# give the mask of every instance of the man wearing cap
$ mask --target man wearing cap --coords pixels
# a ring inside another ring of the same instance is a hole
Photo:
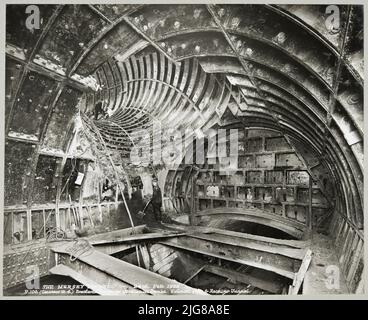
[[[158,181],[157,177],[153,177],[152,181],[153,191],[152,199],[151,204],[152,202],[153,211],[155,218],[157,221],[161,221],[162,217],[161,215],[162,197],[161,190],[159,186],[158,185]]]

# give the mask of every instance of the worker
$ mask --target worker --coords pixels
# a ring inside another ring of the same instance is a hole
[[[153,208],[154,218],[155,216],[156,221],[160,222],[162,218],[161,210],[162,202],[162,195],[160,187],[158,185],[158,181],[157,177],[153,177],[152,182],[153,191],[151,203]]]
[[[103,106],[102,101],[98,101],[95,106],[94,109],[94,118],[95,120],[99,120],[100,118],[105,117],[107,113],[105,111],[103,108]]]
[[[103,184],[102,191],[102,201],[113,201],[114,199],[114,192],[113,187],[109,185],[109,180],[106,179],[105,183]]]

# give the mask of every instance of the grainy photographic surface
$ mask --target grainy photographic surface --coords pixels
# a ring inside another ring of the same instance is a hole
[[[7,296],[74,296],[97,295],[107,296],[146,295],[299,295],[364,294],[363,133],[363,5],[321,4],[317,5],[231,4],[15,4],[9,3],[6,8],[5,167],[3,226],[3,294]]]

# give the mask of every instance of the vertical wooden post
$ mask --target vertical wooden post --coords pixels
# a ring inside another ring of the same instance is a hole
[[[78,210],[75,210],[79,213],[78,217],[79,215],[79,219],[80,227],[83,228],[84,226],[84,218],[83,207],[80,199],[79,198],[78,206]]]
[[[46,214],[45,209],[42,210],[43,216],[43,237],[46,238]]]
[[[195,175],[192,175],[191,180],[191,204],[189,220],[189,224],[192,225],[196,225],[196,208],[196,180]]]
[[[11,244],[17,243],[15,241],[16,239],[14,235],[16,228],[16,220],[15,222],[16,216],[16,211],[11,211],[11,236],[10,234],[11,238]]]
[[[307,236],[309,239],[312,233],[313,217],[312,199],[313,197],[313,181],[311,175],[309,175],[309,203],[307,217],[306,221],[307,229]]]
[[[55,216],[56,226],[57,228],[61,228],[60,217],[59,206],[59,202],[56,202],[55,207]]]
[[[31,210],[29,207],[26,212],[27,222],[27,240],[32,240],[32,215]]]

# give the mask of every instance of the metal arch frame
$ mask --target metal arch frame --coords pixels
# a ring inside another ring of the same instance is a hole
[[[302,102],[301,101],[301,103],[302,103]],[[351,154],[351,156],[352,156],[352,155]]]
[[[137,10],[138,10],[138,9],[137,8]]]
[[[129,12],[125,13],[120,19],[118,19],[119,21],[120,22],[126,19],[126,16],[130,16],[128,15],[131,14],[131,13],[137,11],[135,10],[139,10],[142,6],[141,7],[135,8]],[[94,12],[98,13],[101,17],[105,19],[105,20],[110,22],[110,24],[113,24],[113,22],[105,17],[104,15],[95,8],[90,7]],[[111,27],[113,27],[117,25],[119,23],[117,22],[115,22],[114,26]],[[112,28],[108,29],[111,30],[111,29]],[[91,49],[93,46],[90,48]]]
[[[16,98],[18,95],[23,85],[25,77],[29,70],[30,65],[33,64],[32,60],[37,51],[40,47],[41,45],[41,41],[46,35],[63,9],[63,5],[59,5],[56,10],[52,15],[47,24],[45,28],[42,32],[39,39],[38,40],[29,57],[25,62],[22,59],[21,61],[23,64],[23,70],[20,80],[19,78],[18,86],[14,94],[14,97],[12,102],[11,103],[11,108],[9,112],[6,126],[5,130],[6,136],[8,133],[10,124],[12,120],[13,116],[13,112],[15,104]]]
[[[265,225],[271,226],[287,233],[298,238],[301,238],[306,228],[306,225],[296,221],[273,214],[266,213],[259,209],[234,208],[230,208],[214,208],[197,211],[195,215],[198,217],[208,216],[217,218],[223,216],[227,218],[257,223]],[[274,221],[271,223],[266,221]]]
[[[14,100],[17,95],[18,94],[15,94]],[[41,38],[40,37],[39,42],[41,42]],[[19,84],[19,89],[21,86],[21,84]],[[101,36],[101,40],[103,37],[104,36]],[[91,49],[93,47],[92,45]],[[94,38],[93,40],[95,40]],[[122,18],[122,20],[123,20],[123,19]],[[341,62],[341,61],[340,60],[340,62]],[[333,139],[333,136],[332,137]]]
[[[335,177],[335,182],[338,185],[337,181],[341,181],[342,193],[345,198],[344,197],[347,206],[348,205],[348,201],[349,197],[348,197],[346,188],[348,187],[355,194],[355,198],[357,201],[356,195],[356,191],[354,191],[355,186],[352,185],[353,182],[349,180],[348,176],[346,175],[346,171],[343,163],[339,162],[338,165],[331,165],[331,163],[329,163],[328,159],[325,159],[331,176]],[[299,132],[300,137],[304,140],[310,145],[314,145],[307,141],[309,141],[309,139],[307,139]],[[330,150],[329,152],[329,157],[331,158],[335,158],[337,157],[339,159],[338,155],[333,155]],[[331,143],[331,147],[328,149],[334,151],[334,147]],[[289,135],[294,138],[299,136],[294,136],[294,134]],[[347,213],[351,212],[348,208]],[[295,130],[294,126],[292,129],[295,131]],[[338,179],[336,179],[336,174],[338,177]],[[357,220],[359,223],[359,217]],[[285,131],[288,136],[289,134]],[[356,227],[359,229],[359,226]]]
[[[329,173],[333,180],[333,181],[337,186],[339,190],[338,191],[344,195],[344,199],[347,199],[346,196],[345,184],[350,184],[344,178],[336,180],[336,176],[336,172],[332,172],[333,167],[332,169],[330,166],[328,162],[327,163],[327,170],[329,170]],[[290,147],[291,146],[293,151],[304,164],[311,177],[314,180],[310,171],[312,167],[305,161],[303,156],[296,150],[294,145],[290,142],[289,141]],[[321,186],[318,179],[316,180],[315,180],[319,186],[320,191],[322,192],[329,203],[331,205],[333,205],[333,201],[325,194],[324,190]],[[300,138],[297,134],[296,136],[292,135],[296,140],[301,140],[305,142],[305,138],[307,140],[307,144],[310,144],[309,139],[307,139],[301,135]],[[272,121],[269,123],[272,125],[271,129],[277,131],[281,133],[278,126]],[[239,116],[238,118],[238,122],[237,123],[244,125],[249,128],[249,124],[244,124],[243,120]],[[174,186],[174,184],[169,192],[172,194]],[[175,172],[174,176],[175,178],[177,174],[177,170],[176,169]],[[286,132],[284,136],[288,136],[290,134]],[[314,147],[313,149],[317,152],[315,153],[320,154]],[[231,123],[227,123],[226,127],[230,125],[231,125]],[[226,208],[223,210],[231,209],[233,208]],[[265,128],[267,127],[263,126],[259,128]],[[286,138],[287,139],[285,140],[290,141],[290,139]],[[233,122],[234,125],[237,122]],[[337,172],[338,176],[340,172]],[[338,181],[342,181],[339,184]],[[324,162],[324,160],[321,161]],[[190,178],[189,176],[188,179]],[[342,187],[343,189],[340,188]]]
[[[140,5],[138,8],[134,8],[126,13],[122,16],[113,22],[106,17],[96,8],[91,5],[89,5],[90,10],[91,10],[96,13],[104,20],[109,23],[109,27],[105,28],[99,35],[99,36],[94,39],[93,38],[87,46],[86,50],[81,53],[74,65],[70,68],[69,73],[69,75],[73,74],[82,62],[96,45],[101,40],[111,31],[124,20],[124,15],[128,15],[142,7],[144,5]]]
[[[225,38],[229,41],[229,43],[234,51],[235,52],[237,52],[235,47],[228,33],[222,25],[216,14],[213,10],[212,7],[214,6],[210,5],[206,5],[209,11],[213,17],[215,21],[223,31],[224,33]],[[259,89],[257,84],[251,76],[249,76],[249,71],[247,66],[239,55],[238,53],[237,53],[239,61],[246,72],[251,82],[257,90],[259,94],[263,99],[264,95],[260,93]],[[312,180],[313,180],[313,176],[309,168],[308,171]],[[289,143],[293,146],[293,145],[286,135],[285,136],[285,137]],[[279,121],[276,117],[275,121],[279,126]],[[264,99],[265,104],[268,105],[268,102]],[[281,132],[285,132],[284,131],[281,126]],[[294,146],[293,149],[295,149]]]
[[[270,5],[266,4],[265,6],[276,12],[281,15],[286,17],[292,21],[303,27],[303,28],[314,36],[326,46],[337,56],[339,56],[341,52],[327,39],[316,30],[310,26],[304,21],[293,14],[281,8],[277,5]],[[343,60],[344,64],[360,85],[362,86],[364,85],[363,80],[360,76],[351,65],[351,63],[344,58]]]

